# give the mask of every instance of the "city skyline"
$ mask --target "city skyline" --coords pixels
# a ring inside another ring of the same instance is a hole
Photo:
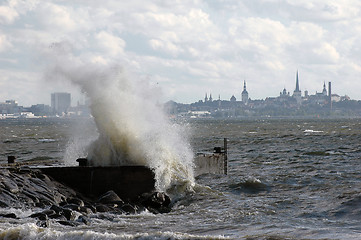
[[[247,80],[252,99],[263,99],[268,96],[275,96],[284,87],[291,90],[293,86],[294,69],[299,69],[302,91],[305,85],[310,93],[316,92],[323,83],[331,81],[338,94],[343,95],[347,94],[353,99],[360,100],[361,79],[361,57],[359,44],[361,36],[358,26],[361,21],[361,2],[354,0],[339,1],[316,0],[301,2],[292,0],[226,1],[183,1],[179,2],[139,1],[126,2],[112,0],[79,2],[30,0],[26,1],[8,0],[0,3],[0,99],[16,99],[22,105],[43,102],[49,104],[48,95],[52,92],[70,92],[75,103],[81,98],[80,91],[65,79],[50,80],[47,71],[57,55],[61,53],[73,61],[85,65],[97,64],[101,66],[110,66],[115,63],[123,66],[131,78],[138,78],[148,82],[150,86],[159,88],[164,102],[171,100],[188,103],[195,102],[205,91],[231,98],[235,89],[242,89],[243,80]]]
[[[310,92],[306,89],[302,91],[301,85],[302,79],[299,78],[299,70],[297,70],[294,81],[295,86],[294,89],[288,89],[285,87],[277,92],[280,93],[271,96],[267,96],[264,98],[258,99],[252,98],[252,91],[249,91],[248,84],[247,80],[243,80],[242,87],[238,89],[237,93],[232,94],[230,97],[223,97],[219,94],[215,94],[215,95],[211,92],[205,92],[205,98],[200,97],[192,103],[196,102],[200,100],[208,99],[210,98],[214,100],[223,100],[227,101],[234,97],[235,97],[237,101],[244,101],[244,95],[246,93],[247,99],[256,100],[264,100],[268,98],[272,98],[277,97],[285,93],[291,96],[294,96],[295,92],[300,92],[300,96],[304,97],[306,95],[315,95],[323,92],[327,83],[327,88],[330,88],[328,84],[333,82],[323,82],[322,86],[318,90],[313,93]],[[7,99],[0,99],[0,103],[4,103],[6,101],[14,101],[21,105],[25,107],[29,107],[32,105],[41,104],[45,104],[53,107],[53,103],[54,94],[64,94],[69,95],[70,102],[70,106],[75,106],[79,104],[85,104],[84,95],[81,103],[78,99],[75,103],[70,93],[66,92],[54,92],[50,94],[49,103],[44,102],[40,102],[30,105],[22,104],[16,99],[11,98]],[[350,97],[347,93],[343,95],[339,95],[333,87],[332,95],[345,96]],[[174,101],[172,98],[167,101]],[[357,99],[351,99],[352,100],[359,100]],[[178,103],[184,103],[183,101]],[[328,93],[328,89],[326,90]]]

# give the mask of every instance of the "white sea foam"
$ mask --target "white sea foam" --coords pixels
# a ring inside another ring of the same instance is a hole
[[[119,234],[103,232],[101,233],[95,231],[87,230],[76,230],[72,231],[66,230],[59,231],[59,230],[40,228],[36,224],[32,223],[28,223],[9,228],[8,229],[0,230],[0,239],[13,239],[30,240],[34,239],[45,240],[51,240],[55,239],[62,240],[87,240],[110,239],[115,239],[119,240],[126,239],[136,239],[140,240],[141,239],[145,240],[150,239],[160,239],[158,240],[167,239],[229,239],[222,236],[200,236],[183,233],[166,232],[144,233],[129,234],[125,233]]]
[[[306,129],[305,131],[304,129],[304,133],[322,133],[325,131],[314,130],[310,129]]]
[[[156,177],[156,186],[158,190],[164,191],[173,185],[185,184],[189,186],[194,184],[193,169],[193,153],[184,130],[180,125],[170,123],[161,110],[154,97],[154,92],[147,82],[127,75],[122,67],[115,65],[104,65],[93,63],[84,63],[74,57],[57,56],[54,64],[47,73],[47,78],[52,78],[68,80],[80,87],[90,100],[91,113],[93,117],[99,134],[98,138],[89,145],[87,149],[88,159],[93,166],[144,165],[154,169]]]

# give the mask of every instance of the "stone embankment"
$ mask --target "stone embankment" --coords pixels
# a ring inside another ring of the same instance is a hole
[[[165,193],[159,192],[154,192],[144,193],[131,202],[121,199],[114,191],[110,190],[99,196],[86,196],[76,191],[44,174],[39,169],[32,169],[28,167],[16,167],[12,168],[4,168],[0,169],[0,207],[5,208],[44,209],[29,216],[38,219],[37,224],[42,227],[47,227],[50,219],[64,225],[76,226],[82,224],[89,224],[90,220],[89,216],[96,213],[103,212],[108,212],[118,214],[136,214],[146,210],[156,214],[169,212],[171,209],[171,203],[170,199]],[[0,217],[13,218],[19,218],[13,213],[0,214]]]

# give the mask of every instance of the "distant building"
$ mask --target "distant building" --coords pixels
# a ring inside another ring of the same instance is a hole
[[[204,102],[207,103],[208,101],[207,93],[206,92]]]
[[[67,113],[71,105],[71,94],[69,93],[52,93],[51,96],[51,107],[54,114],[57,114],[62,115],[63,113]]]
[[[296,79],[296,87],[293,93],[293,98],[295,98],[298,105],[301,105],[302,101],[301,91],[299,87],[299,79],[298,72],[297,70]]]
[[[244,81],[244,86],[241,96],[242,94],[242,102],[246,105],[248,104],[248,100],[249,98],[248,93],[246,89],[246,81]]]
[[[230,97],[230,102],[236,102],[236,98],[233,94],[231,98]]]
[[[290,95],[289,91],[288,93],[285,87],[284,88],[282,92],[280,92],[280,97],[285,97],[288,96],[286,97],[290,96]]]
[[[322,94],[324,95],[322,96],[327,96],[327,93],[326,86],[325,82],[324,82]]]
[[[46,116],[52,113],[52,110],[50,106],[49,105],[41,104],[35,104],[37,105],[32,105],[28,110],[31,112],[36,116]]]
[[[1,103],[0,104],[0,114],[17,114],[21,113],[23,107],[22,106],[18,106],[18,102],[14,100],[6,100],[5,102]]]
[[[310,95],[308,98],[309,102],[313,104],[321,105],[325,105],[330,102],[330,97],[328,96],[325,82],[324,81],[323,88],[322,92],[316,92],[316,94],[314,95]]]

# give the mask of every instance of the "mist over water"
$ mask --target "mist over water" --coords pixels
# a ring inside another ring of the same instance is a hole
[[[84,94],[89,98],[91,111],[99,136],[86,147],[87,155],[90,165],[99,166],[141,165],[151,167],[155,173],[157,190],[165,191],[173,185],[185,185],[190,186],[194,185],[193,169],[193,155],[185,128],[179,125],[171,123],[162,112],[161,106],[157,103],[153,90],[149,84],[136,78],[130,78],[122,67],[118,65],[103,65],[91,63],[85,63],[68,59],[58,58],[56,62],[47,72],[48,77],[55,79],[68,80],[79,86]]]

